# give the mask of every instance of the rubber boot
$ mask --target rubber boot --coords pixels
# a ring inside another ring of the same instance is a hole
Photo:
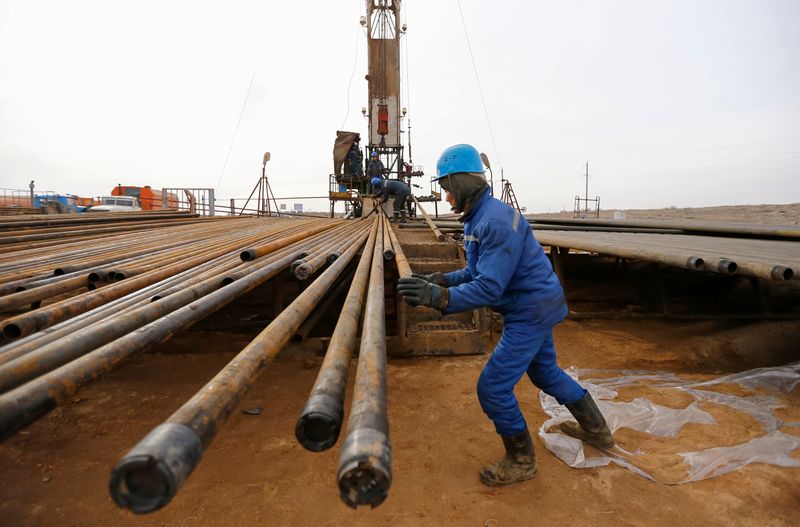
[[[560,429],[565,434],[583,441],[599,449],[608,449],[613,447],[615,442],[611,432],[602,414],[588,391],[584,397],[575,403],[565,405],[578,422],[576,423],[570,421],[561,424]]]
[[[400,222],[405,223],[407,220],[407,214],[405,209],[402,209],[400,212]]]
[[[509,485],[533,478],[537,471],[537,467],[533,443],[529,433],[527,429],[513,436],[501,436],[506,452],[505,457],[500,461],[484,467],[480,470],[480,480],[484,485],[496,487]]]
[[[398,211],[394,211],[393,214],[393,219],[389,221],[393,223],[398,223],[400,216],[400,212]]]

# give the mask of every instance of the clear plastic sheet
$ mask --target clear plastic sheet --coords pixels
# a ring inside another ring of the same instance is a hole
[[[584,447],[583,442],[558,432],[559,423],[573,419],[568,410],[544,392],[540,392],[540,404],[550,417],[540,428],[539,435],[547,448],[562,461],[576,469],[618,464],[645,478],[671,484],[692,482],[728,473],[755,462],[766,463],[784,467],[800,467],[800,460],[790,454],[800,447],[800,436],[782,432],[785,427],[800,427],[800,422],[783,422],[775,415],[774,410],[786,407],[780,394],[792,392],[800,383],[800,362],[780,367],[755,369],[700,382],[683,379],[671,373],[626,370],[620,371],[567,369],[567,373],[580,382],[591,393],[613,433],[624,427],[659,438],[676,438],[689,423],[709,427],[720,427],[712,415],[703,409],[715,405],[728,408],[751,417],[762,427],[762,434],[739,443],[676,453],[683,462],[679,472],[686,475],[679,479],[660,477],[646,467],[654,465],[644,462],[646,456],[656,459],[669,459],[669,454],[663,455],[657,451],[646,452],[621,440],[608,452]],[[672,391],[694,400],[683,408],[677,409],[656,404],[644,397],[637,397],[629,402],[615,401],[619,389],[632,387],[668,394]],[[728,386],[738,386],[743,390],[726,390],[730,392],[752,392],[745,395],[724,392]]]

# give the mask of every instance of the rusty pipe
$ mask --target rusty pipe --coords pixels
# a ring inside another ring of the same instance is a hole
[[[391,239],[389,233],[389,231],[391,228],[388,221],[383,221],[382,236],[383,252],[383,256],[385,260],[389,261],[394,259],[395,254],[392,248]]]
[[[0,366],[0,394],[60,366],[90,351],[172,312],[208,294],[221,286],[218,276],[213,276],[156,302],[146,303],[129,313],[119,316],[112,316],[94,324],[82,332],[71,334]],[[266,278],[270,278],[285,268],[294,260],[296,254],[290,253],[280,258],[273,258],[271,263],[274,272]],[[234,259],[235,254],[231,254],[231,259],[240,266],[242,261]]]
[[[295,437],[306,449],[317,452],[330,448],[338,439],[344,414],[344,402],[349,362],[357,340],[358,327],[369,277],[378,229],[378,222],[375,222],[363,251],[346,299],[313,388],[295,427]]]
[[[8,338],[17,338],[25,336],[120,297],[130,293],[144,286],[152,284],[231,251],[238,253],[240,244],[234,243],[207,251],[197,256],[180,261],[162,268],[152,270],[131,279],[113,284],[100,290],[90,291],[77,296],[45,307],[29,313],[11,318],[3,322],[3,334]],[[291,244],[282,243],[281,247]]]
[[[333,290],[329,292],[322,302],[303,323],[297,330],[291,338],[291,342],[300,343],[306,340],[317,325],[319,324],[320,320],[330,312],[333,306],[338,304],[345,289],[351,282],[353,278],[353,271],[349,271],[338,283]]]
[[[212,440],[240,399],[261,371],[287,343],[289,339],[344,270],[367,237],[366,231],[353,246],[300,294],[296,299],[222,370],[163,424],[155,428],[116,465],[112,472],[109,485],[112,498],[119,507],[126,507],[136,513],[151,512],[168,504],[200,460],[203,450]]]
[[[152,346],[167,340],[180,331],[215,312],[231,302],[262,284],[277,273],[286,262],[282,261],[272,266],[265,266],[227,286],[218,289],[207,295],[123,336],[52,371],[34,379],[0,396],[0,440],[7,438],[15,432],[40,417],[77,392],[80,388],[112,370],[124,361]]]
[[[116,316],[129,312],[144,303],[150,301],[149,296],[172,287],[174,284],[189,280],[222,262],[227,257],[223,255],[207,263],[182,272],[162,281],[143,288],[130,294],[59,323],[45,330],[14,341],[0,348],[0,365],[4,364],[65,336],[75,333],[98,321],[103,320],[110,316]]]
[[[319,247],[319,249],[305,257],[301,261],[295,262],[292,267],[292,271],[296,278],[300,280],[305,280],[312,276],[326,264],[330,262],[330,251],[337,249],[341,244],[348,248],[355,240],[349,230],[348,231]],[[363,229],[363,227],[357,224],[356,227]]]
[[[395,261],[398,269],[399,277],[410,277],[412,273],[411,269],[398,238],[393,228],[389,228],[389,232],[391,244],[395,255]]]
[[[337,475],[340,496],[344,503],[353,508],[363,505],[378,506],[386,499],[392,481],[392,455],[388,429],[386,381],[386,353],[383,244],[382,240],[374,246],[360,349],[347,435],[341,447]]]
[[[316,225],[303,232],[298,233],[288,237],[245,249],[240,254],[242,261],[251,261],[277,249],[298,241],[304,238],[324,231],[336,227],[336,223],[327,223],[320,225]]]
[[[429,227],[430,227],[437,241],[441,242],[445,240],[446,238],[422,207],[420,203],[417,199],[412,192],[411,196],[416,205],[418,209],[422,214]]]

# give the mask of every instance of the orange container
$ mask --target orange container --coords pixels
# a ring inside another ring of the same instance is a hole
[[[161,190],[154,189],[149,186],[140,187],[134,186],[126,186],[118,185],[112,189],[111,195],[116,196],[130,196],[135,197],[139,200],[142,210],[178,209],[178,199],[176,195],[172,193],[167,193],[167,206],[163,207],[163,194]]]

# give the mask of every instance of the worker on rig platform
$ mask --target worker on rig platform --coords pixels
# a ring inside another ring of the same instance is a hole
[[[383,179],[384,177],[385,168],[383,163],[380,159],[377,151],[373,150],[370,155],[370,160],[367,166],[367,175],[370,179],[377,177]]]
[[[504,329],[497,346],[481,372],[477,386],[480,404],[502,438],[506,453],[504,459],[480,469],[480,481],[489,486],[503,486],[530,479],[536,474],[537,467],[532,439],[514,393],[514,387],[525,372],[533,384],[567,407],[578,422],[562,423],[561,431],[598,448],[607,449],[614,445],[614,440],[603,416],[589,393],[557,365],[552,328],[566,317],[568,312],[562,286],[541,246],[534,238],[531,227],[519,211],[494,198],[485,179],[479,152],[471,145],[461,144],[445,149],[438,160],[436,180],[445,191],[447,200],[455,212],[462,214],[467,266],[455,272],[424,275],[416,274],[398,281],[398,290],[408,304],[415,306],[429,306],[448,314],[487,306],[502,314]]]
[[[393,218],[395,222],[406,219],[406,200],[410,193],[410,187],[402,181],[391,179],[384,179],[377,177],[373,177],[371,183],[375,196],[380,197],[380,204],[386,203],[391,195],[394,197],[394,211]]]

